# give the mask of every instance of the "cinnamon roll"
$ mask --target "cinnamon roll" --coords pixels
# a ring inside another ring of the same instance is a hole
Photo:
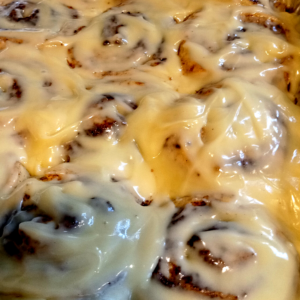
[[[49,34],[59,33],[65,35],[71,35],[76,34],[79,27],[84,25],[86,21],[81,19],[80,13],[74,7],[66,5],[62,3],[56,3],[32,1],[12,1],[3,6],[0,7],[0,24],[1,28],[5,28],[7,30],[18,31],[22,30],[33,31],[50,30]]]
[[[186,32],[184,37],[178,48],[178,55],[181,62],[183,76],[198,73],[198,78],[205,82],[206,77],[211,85],[212,80],[209,76],[215,76],[215,69],[221,69],[217,76],[219,80],[229,77],[236,76],[244,78],[249,81],[255,81],[258,77],[269,83],[273,84],[286,91],[288,83],[287,80],[287,72],[292,79],[298,77],[290,74],[296,72],[294,67],[297,62],[296,48],[292,46],[293,42],[296,38],[293,31],[289,30],[289,20],[283,16],[274,16],[274,12],[268,2],[261,5],[257,3],[254,5],[243,5],[234,7],[224,5],[214,6],[209,3],[204,5],[189,18],[175,25]],[[283,59],[293,56],[293,63],[289,65],[289,69],[284,67]],[[187,56],[183,61],[183,53],[182,49],[183,45],[186,53],[190,52],[189,59]],[[186,72],[186,66],[189,66],[198,71]],[[298,81],[292,83],[294,95]]]
[[[24,160],[24,164],[31,174],[40,175],[49,163],[48,158],[44,159],[45,153],[53,153],[53,162],[52,166],[62,161],[61,154],[63,149],[61,145],[74,136],[81,109],[80,101],[84,101],[88,94],[83,84],[78,83],[76,75],[69,72],[69,68],[61,69],[60,75],[56,72],[59,62],[49,59],[45,60],[39,51],[28,51],[31,45],[25,44],[20,44],[17,48],[9,49],[8,53],[0,53],[1,58],[0,69],[1,67],[0,80],[1,91],[0,98],[0,103],[1,111],[5,113],[7,119],[10,115],[15,130],[15,134],[21,134],[27,152],[36,151],[36,155],[28,160]],[[66,114],[67,111],[74,111],[70,115]],[[20,56],[20,52],[24,51],[24,55]],[[74,103],[79,103],[75,107]],[[40,146],[42,150],[37,150]]]
[[[252,97],[247,100],[247,90],[254,90],[257,86],[246,83],[247,87],[241,82],[232,84],[232,79],[222,82],[222,88],[213,89],[216,90],[204,100],[210,108],[207,117],[207,123],[201,128],[201,139],[204,145],[211,146],[209,152],[214,154],[214,149],[219,149],[213,144],[222,137],[231,138],[241,141],[245,138],[245,142],[236,148],[239,151],[231,150],[225,154],[227,146],[222,149],[222,161],[216,163],[220,168],[227,169],[228,167],[241,168],[245,171],[250,172],[263,172],[268,173],[268,167],[273,172],[284,160],[286,150],[285,146],[287,141],[287,129],[284,112],[275,104],[269,100],[270,95],[267,93],[257,93],[257,98]],[[224,113],[224,122],[227,117],[230,125],[220,124],[219,116]],[[240,106],[233,99],[244,99],[245,102]],[[234,142],[229,140],[223,144],[233,147]],[[232,123],[229,111],[233,109],[234,120]],[[202,89],[197,92],[202,99],[203,89]],[[248,127],[246,120],[248,120],[253,124]],[[225,103],[226,99],[231,99],[230,103]],[[246,129],[252,127],[251,132]],[[246,142],[248,138],[251,145]],[[241,89],[235,89],[238,85]],[[208,103],[212,100],[212,106]],[[222,111],[223,109],[228,110],[228,112]],[[226,92],[228,96],[223,97]],[[215,153],[214,157],[219,157]],[[253,140],[257,139],[258,143]],[[216,95],[220,92],[220,96]],[[224,132],[222,134],[219,129]],[[232,87],[235,91],[233,93]],[[246,118],[245,112],[248,116]],[[256,130],[252,131],[254,127]],[[218,123],[221,125],[219,128]]]
[[[132,68],[136,68],[154,57],[159,50],[163,37],[151,20],[143,10],[146,10],[142,6],[138,9],[136,6],[128,4],[123,6],[110,9],[96,17],[86,29],[82,30],[79,34],[84,43],[78,42],[74,42],[68,50],[69,54],[68,62],[72,59],[74,63],[68,65],[72,68],[91,70],[95,76],[100,77],[122,74]]]
[[[118,187],[113,190],[109,186],[91,182],[70,182],[63,185],[41,182],[31,179],[24,184],[3,203],[0,220],[0,256],[1,260],[0,281],[0,295],[6,296],[20,295],[21,297],[70,299],[100,299],[108,299],[114,293],[113,299],[129,299],[132,288],[132,280],[143,281],[162,242],[162,234],[159,229],[153,228],[165,223],[162,217],[167,211],[160,217],[153,215],[154,211],[151,207],[145,208],[136,203],[130,195]],[[150,236],[157,243],[151,244],[146,242]],[[145,243],[149,246],[146,250]]]
[[[148,287],[141,294],[140,299],[208,299],[208,298],[233,300],[242,299],[293,299],[297,288],[296,284],[298,276],[297,259],[293,247],[278,230],[277,226],[261,207],[221,202],[206,194],[197,196],[197,201],[193,201],[177,208],[177,212],[173,216],[167,228],[166,240],[164,249],[154,270]]]
[[[216,189],[218,185],[213,185],[216,177],[220,181],[227,176],[240,177],[236,180],[252,180],[262,176],[271,177],[279,172],[286,156],[288,136],[287,120],[284,111],[279,107],[286,99],[278,97],[277,105],[272,101],[271,86],[257,83],[251,84],[238,78],[230,78],[213,85],[209,85],[198,90],[195,95],[176,99],[176,95],[169,94],[163,98],[145,97],[137,110],[132,114],[128,124],[128,129],[133,128],[132,123],[139,124],[139,130],[131,130],[132,137],[137,143],[142,153],[154,170],[157,170],[156,177],[164,191],[168,190],[172,196],[186,194],[187,190],[211,187]],[[141,125],[146,121],[147,126]],[[172,184],[177,181],[177,185]]]

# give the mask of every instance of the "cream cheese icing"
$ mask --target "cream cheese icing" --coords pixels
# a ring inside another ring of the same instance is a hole
[[[289,277],[291,273],[297,274],[297,264],[291,245],[284,243],[280,234],[273,229],[268,216],[259,207],[221,202],[217,195],[217,201],[214,195],[198,195],[192,201],[183,207],[179,207],[169,223],[164,251],[152,275],[152,286],[148,287],[149,291],[143,293],[142,299],[205,299],[209,298],[232,299],[292,299],[295,292],[295,282],[298,278]],[[289,278],[284,287],[281,283]]]
[[[298,264],[300,224],[299,213],[299,129],[299,18],[292,4],[275,1],[231,0],[189,1],[127,0],[89,1],[47,0],[41,1],[2,1],[0,9],[0,230],[0,299],[23,297],[27,299],[208,299],[262,299],[299,300]],[[213,230],[201,231],[212,224]],[[180,221],[172,225],[174,219],[183,217]]]
[[[78,298],[82,296],[91,296],[106,297],[110,299],[129,299],[132,288],[147,279],[148,273],[164,240],[162,228],[172,208],[165,207],[158,210],[153,207],[143,207],[136,202],[133,196],[125,192],[121,187],[100,186],[95,182],[85,182],[73,181],[61,185],[43,182],[38,182],[34,179],[29,179],[22,184],[2,206],[1,225],[1,282],[0,287],[1,293],[40,297],[45,298]],[[113,296],[108,296],[117,292],[109,289],[118,289],[117,294]]]

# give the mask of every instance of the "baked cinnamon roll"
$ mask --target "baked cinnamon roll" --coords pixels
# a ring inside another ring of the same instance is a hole
[[[217,200],[212,196],[203,194],[196,197],[196,201],[191,197],[191,202],[178,207],[167,228],[166,240],[164,249],[152,274],[151,280],[147,288],[141,292],[139,299],[226,299],[230,300],[245,299],[294,299],[297,287],[296,282],[298,277],[297,258],[294,248],[283,236],[279,231],[277,226],[261,207],[250,205],[242,205]]]
[[[80,117],[81,108],[80,102],[84,100],[88,93],[83,83],[77,82],[76,74],[72,74],[67,66],[58,73],[56,71],[59,64],[58,60],[45,59],[37,49],[34,51],[28,51],[30,45],[26,44],[21,44],[16,47],[0,53],[1,58],[0,69],[1,67],[0,80],[0,107],[6,119],[10,116],[15,135],[22,135],[22,139],[27,152],[31,152],[39,143],[44,150],[38,151],[28,161],[24,159],[24,164],[30,173],[36,175],[40,175],[49,162],[48,158],[44,159],[43,157],[47,152],[54,154],[52,166],[61,162],[62,144],[68,142],[70,138],[75,136],[74,130]],[[73,105],[78,102],[78,106]],[[20,55],[23,51],[24,55]]]
[[[74,7],[66,5],[62,3],[55,3],[32,1],[13,1],[1,6],[0,7],[0,24],[1,28],[5,28],[7,30],[18,31],[22,30],[31,31],[35,31],[48,30],[50,35],[56,33],[64,35],[73,35],[77,33],[79,27],[85,25],[86,21],[81,19],[80,13]]]
[[[257,80],[257,78],[277,86],[285,91],[288,84],[287,82],[282,86],[279,81],[288,81],[284,79],[286,72],[291,73],[290,78],[296,78],[293,65],[297,64],[297,60],[293,61],[289,68],[285,68],[282,59],[293,55],[297,57],[295,48],[291,47],[291,42],[297,38],[293,31],[289,22],[284,16],[274,16],[274,12],[266,0],[262,5],[257,4],[249,6],[241,4],[234,7],[228,6],[224,4],[217,7],[209,3],[205,4],[189,18],[175,25],[186,32],[178,48],[178,55],[181,62],[182,70],[183,75],[198,75],[199,80],[205,81],[205,78],[209,78],[219,68],[217,76],[220,79],[235,76],[244,78],[249,81]],[[182,48],[184,44],[185,53],[191,53],[188,58],[186,54],[184,60]],[[190,71],[187,72],[186,66],[190,66]],[[293,86],[298,84],[298,82],[293,82]]]
[[[95,18],[88,27],[80,32],[81,39],[86,43],[80,43],[76,42],[72,43],[68,51],[72,50],[72,57],[77,63],[72,65],[71,68],[81,68],[91,70],[96,77],[103,77],[116,74],[116,75],[133,68],[135,68],[151,59],[159,50],[162,39],[161,33],[157,29],[155,25],[147,16],[147,14],[139,10],[133,5],[128,4],[124,6],[112,8]],[[71,61],[69,55],[68,61]],[[140,7],[144,10],[146,8]]]
[[[20,104],[28,104],[34,95],[40,100],[36,103],[41,106],[44,104],[43,100],[59,99],[57,97],[64,100],[74,99],[76,95],[85,91],[83,85],[75,84],[76,80],[76,76],[72,75],[67,67],[58,74],[55,71],[59,63],[57,61],[49,59],[45,60],[38,50],[32,51],[28,51],[31,47],[27,44],[18,44],[7,52],[1,54],[1,59],[0,68],[1,102],[2,109]],[[25,52],[21,57],[19,54],[20,52]]]
[[[132,280],[144,280],[162,241],[160,229],[152,227],[164,222],[162,218],[153,215],[151,207],[145,208],[136,203],[132,196],[119,187],[114,186],[114,193],[110,186],[101,186],[94,182],[72,182],[61,185],[43,182],[31,179],[24,184],[9,198],[3,203],[0,219],[0,256],[1,260],[0,279],[0,295],[7,296],[18,295],[25,298],[29,297],[47,299],[53,298],[62,299],[105,299],[111,297],[115,299],[129,299],[133,286]],[[144,248],[149,236],[153,237],[157,244],[148,244],[148,249]]]
[[[215,153],[214,157],[219,157],[214,150],[219,148],[214,144],[224,138],[229,140],[224,143],[221,156],[223,161],[216,162],[224,171],[230,168],[237,169],[241,168],[247,172],[265,172],[270,175],[268,168],[270,168],[274,171],[283,161],[286,153],[287,133],[287,127],[284,113],[277,105],[270,101],[268,93],[257,93],[257,97],[248,98],[247,94],[247,90],[256,89],[255,85],[245,85],[241,82],[233,85],[231,80],[223,81],[221,89],[217,84],[212,94],[207,96],[207,91],[204,100],[209,108],[205,126],[201,128],[201,139],[204,145],[210,148],[209,153]],[[236,147],[237,151],[232,148],[235,139],[243,143]],[[202,98],[206,88],[198,90],[199,98]],[[240,105],[233,99],[243,99]],[[232,100],[225,104],[225,99]],[[230,111],[234,114],[230,118]],[[221,114],[225,118],[220,119]],[[237,85],[241,87],[236,89]],[[251,124],[247,125],[249,120]],[[226,154],[226,148],[229,150]],[[210,98],[212,102],[209,104]],[[229,95],[224,97],[225,94]]]
[[[137,110],[131,115],[128,124],[130,135],[137,143],[141,152],[154,170],[157,181],[161,183],[162,190],[170,192],[172,196],[184,195],[188,191],[210,187],[217,188],[213,184],[217,178],[221,181],[223,177],[232,176],[241,181],[250,180],[264,176],[271,177],[278,174],[286,156],[288,136],[288,121],[281,107],[286,99],[279,95],[277,105],[272,101],[271,86],[257,83],[251,84],[238,78],[232,78],[199,89],[196,94],[176,99],[176,95],[169,94],[163,98],[158,97],[145,97]],[[130,130],[132,122],[139,125],[140,130]],[[274,94],[278,92],[274,87]]]
[[[78,129],[77,137],[64,145],[66,153],[66,161],[69,162],[80,156],[84,156],[84,153],[94,152],[98,150],[97,147],[102,143],[112,143],[116,145],[119,142],[123,135],[127,125],[126,116],[133,112],[137,107],[135,100],[132,96],[124,94],[114,93],[109,93],[105,94],[95,94],[89,102],[82,117],[81,124]]]

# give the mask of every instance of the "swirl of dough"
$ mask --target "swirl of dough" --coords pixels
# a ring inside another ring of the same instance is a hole
[[[67,6],[58,2],[41,2],[32,0],[34,1],[13,1],[3,6],[0,6],[0,24],[1,28],[5,28],[7,30],[18,30],[16,31],[25,30],[29,31],[36,30],[50,30],[51,33],[57,33],[59,32],[64,35],[69,35],[76,34],[79,27],[85,25],[85,20],[82,19],[78,11],[71,6]]]
[[[289,87],[288,76],[290,72],[290,79],[298,77],[292,74],[295,73],[298,62],[294,59],[286,69],[283,62],[285,58],[297,57],[297,49],[289,42],[299,37],[294,35],[291,24],[283,17],[274,16],[274,12],[271,8],[269,4],[248,6],[238,5],[234,7],[225,4],[205,3],[201,9],[195,12],[188,18],[182,22],[176,25],[185,32],[182,42],[179,44],[178,55],[181,62],[183,75],[196,74],[200,75],[204,73],[208,75],[217,71],[219,79],[234,76],[245,78],[250,81],[256,80],[258,77],[262,80],[275,85],[285,91],[291,89],[296,93],[297,82],[292,83]]]
[[[72,44],[68,51],[68,63],[71,68],[84,68],[92,71],[98,77],[121,74],[132,68],[135,68],[151,59],[159,49],[162,39],[161,34],[154,24],[148,19],[147,14],[141,11],[136,11],[137,7],[129,5],[118,7],[110,9],[94,19],[91,24],[79,33],[83,42],[76,42]]]
[[[81,116],[81,104],[90,93],[86,90],[82,80],[66,66],[60,64],[59,61],[44,56],[36,49],[32,49],[30,45],[24,43],[0,52],[1,61],[0,66],[1,70],[0,77],[0,107],[2,115],[9,115],[14,121],[15,134],[22,134],[26,149],[28,161],[24,161],[29,172],[32,174],[43,173],[41,172],[49,163],[52,166],[62,162],[61,152],[63,151],[61,144],[65,143],[76,135],[74,132]],[[53,157],[49,160],[49,156]],[[59,67],[60,72],[57,71]]]
[[[252,206],[220,201],[219,195],[199,195],[195,197],[190,197],[187,204],[187,199],[175,199],[179,209],[173,216],[168,226],[164,250],[152,275],[152,281],[148,287],[149,291],[143,291],[142,299],[206,299],[210,298],[231,300],[244,299],[253,299],[257,300],[276,299],[285,300],[292,299],[295,294],[297,286],[296,282],[298,275],[296,253],[292,245],[281,235],[273,221],[261,207]]]
[[[45,104],[45,100],[65,100],[76,99],[85,89],[79,78],[66,67],[58,73],[59,62],[50,58],[45,58],[37,49],[32,49],[30,45],[23,43],[10,48],[5,51],[1,52],[0,75],[0,102],[2,110],[7,107],[11,107],[21,103],[32,104],[34,98],[39,100],[35,102],[35,107]]]
[[[274,13],[267,2],[266,5],[254,5],[252,6],[240,4],[235,7],[229,6],[225,4],[206,3],[200,8],[177,25],[185,29],[187,39],[203,46],[212,53],[214,53],[226,46],[226,42],[240,39],[242,34],[246,32],[246,37],[249,32],[263,33],[266,36],[272,36],[273,38],[277,35],[287,38],[289,31],[286,24],[281,20],[274,16]],[[232,34],[229,34],[231,30]]]
[[[230,78],[213,85],[201,88],[196,94],[176,99],[176,95],[162,96],[157,94],[146,97],[141,101],[137,110],[132,113],[128,121],[128,130],[132,133],[131,137],[136,141],[141,152],[146,160],[156,172],[157,182],[163,182],[161,189],[168,192],[173,196],[183,195],[200,188],[217,188],[213,185],[218,175],[220,180],[227,176],[233,176],[243,184],[243,180],[250,180],[264,176],[271,177],[280,172],[286,156],[286,150],[288,138],[288,120],[281,107],[286,100],[274,87],[260,83],[251,83],[235,78]],[[134,121],[136,125],[137,130],[131,125]],[[227,183],[233,182],[232,177]],[[274,104],[274,97],[278,103]]]
[[[111,138],[114,135],[119,136],[122,125],[126,125],[125,115],[126,115],[133,111],[137,106],[132,98],[128,95],[124,94],[125,95],[114,93],[110,94],[95,95],[95,99],[89,106],[86,113],[88,115],[87,119],[83,123],[83,130],[86,135],[92,137],[106,135]]]
[[[228,167],[241,168],[249,172],[265,172],[265,174],[270,174],[269,170],[278,170],[277,166],[282,164],[284,159],[287,139],[287,131],[286,120],[283,112],[280,107],[273,103],[270,98],[269,91],[262,89],[254,95],[251,90],[255,89],[255,85],[238,83],[234,80],[226,80],[222,83],[202,88],[196,93],[207,103],[208,111],[206,118],[206,123],[201,130],[201,139],[204,145],[207,145],[207,150],[219,159],[220,166],[224,169]],[[219,152],[220,148],[216,145],[220,143],[224,143],[225,147]]]
[[[78,129],[78,134],[76,138],[64,145],[66,152],[66,161],[71,162],[75,157],[85,156],[88,151],[96,151],[101,142],[112,142],[113,144],[117,144],[121,137],[127,125],[126,116],[135,110],[137,106],[133,97],[127,94],[113,93],[109,93],[105,94],[94,94],[84,111],[82,118],[81,125]]]
[[[8,107],[16,105],[22,101],[23,89],[18,79],[14,75],[9,73],[2,69],[1,68],[0,77],[0,84],[1,88],[0,101],[1,108]]]
[[[120,299],[128,299],[133,281],[146,280],[150,267],[163,240],[159,230],[152,227],[149,232],[148,225],[160,220],[153,214],[151,207],[145,208],[136,203],[130,194],[124,194],[124,190],[119,187],[104,186],[90,182],[85,184],[75,181],[59,185],[47,182],[43,182],[32,179],[24,184],[9,198],[4,201],[0,219],[0,257],[1,261],[0,278],[0,295],[12,295],[16,294],[26,297],[59,298],[96,297],[106,297],[106,293],[110,293],[112,286]],[[145,251],[144,244],[148,240],[149,233],[155,243]]]

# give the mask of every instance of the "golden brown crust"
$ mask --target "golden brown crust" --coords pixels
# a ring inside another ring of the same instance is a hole
[[[289,3],[285,3],[281,0],[270,0],[270,2],[273,6],[273,8],[281,12],[286,12],[291,13],[295,12],[295,5],[296,1],[292,1],[288,4]]]
[[[153,273],[152,278],[157,280],[161,282],[165,286],[171,288],[178,288],[182,289],[186,291],[195,292],[207,297],[211,298],[215,298],[227,300],[236,300],[239,298],[235,295],[221,293],[223,292],[209,290],[208,288],[203,288],[196,285],[193,281],[193,277],[190,275],[186,275],[182,273],[181,267],[170,261],[169,264],[169,277],[164,276],[160,270],[160,262],[157,266]]]
[[[253,13],[244,12],[240,14],[240,18],[242,22],[247,23],[252,23],[257,24],[266,28],[270,29],[273,33],[277,34],[281,34],[285,36],[287,39],[289,32],[289,31],[279,19],[273,16],[266,14],[257,12]]]
[[[223,84],[219,83],[215,83],[206,86],[196,91],[196,95],[195,95],[197,98],[204,99],[208,98],[210,95],[214,93],[216,89],[219,89],[223,87]]]
[[[40,178],[40,180],[45,182],[49,181],[58,180],[56,181],[61,181],[62,179],[62,175],[60,174],[46,174],[46,175]]]
[[[0,50],[2,50],[6,48],[7,47],[6,42],[9,42],[17,44],[22,44],[24,40],[16,38],[12,38],[1,36],[0,37]]]
[[[206,70],[199,64],[193,60],[190,56],[190,52],[186,45],[186,41],[182,41],[179,46],[178,51],[178,55],[180,59],[182,68],[182,71],[183,75],[194,74],[196,74],[206,72]]]
[[[230,202],[234,199],[234,195],[232,194],[218,193],[214,193],[212,194],[200,194],[190,195],[182,197],[174,198],[172,200],[176,207],[182,208],[189,204],[191,204],[194,206],[210,206],[212,200],[223,202]]]
[[[75,59],[74,52],[74,48],[72,47],[68,49],[67,54],[68,54],[67,57],[67,62],[70,67],[74,69],[75,68],[81,68],[82,66],[82,65],[79,61]]]
[[[197,14],[202,11],[200,10],[196,10],[198,11],[195,11],[189,14],[182,20],[181,20],[176,16],[173,17],[174,20],[177,24],[180,23],[190,20],[196,19],[197,18]]]
[[[209,196],[207,195],[197,195],[193,196],[186,196],[178,198],[172,199],[172,200],[176,207],[184,208],[186,205],[190,203],[194,206],[209,206],[210,204]]]

